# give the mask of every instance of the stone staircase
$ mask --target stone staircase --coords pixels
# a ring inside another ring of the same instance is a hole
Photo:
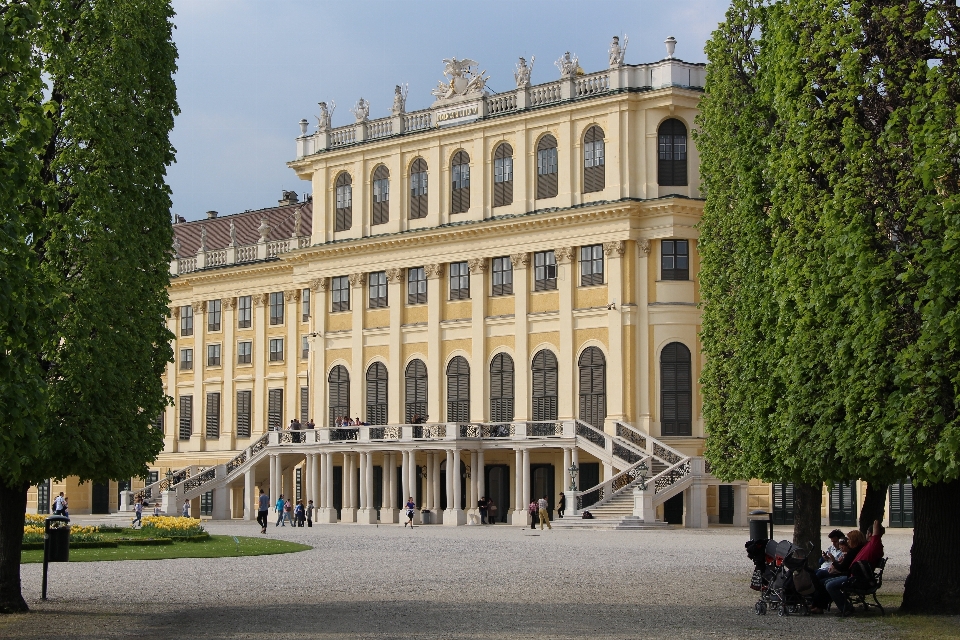
[[[588,509],[594,518],[585,520],[577,516],[566,517],[552,521],[554,528],[564,529],[621,530],[637,530],[672,529],[674,526],[661,522],[645,522],[638,517],[633,515],[634,511],[634,500],[632,488],[619,493],[603,504],[594,508]]]

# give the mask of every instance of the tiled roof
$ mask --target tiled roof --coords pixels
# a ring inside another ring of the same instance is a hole
[[[296,212],[299,208],[301,214],[300,235],[306,236],[311,234],[312,224],[312,201],[297,203],[190,222],[184,222],[173,225],[174,233],[180,245],[179,257],[189,257],[195,255],[199,249],[202,229],[206,228],[206,251],[226,248],[230,242],[230,222],[234,223],[237,246],[257,244],[260,237],[258,229],[262,220],[265,216],[270,227],[267,241],[290,238],[293,234]]]

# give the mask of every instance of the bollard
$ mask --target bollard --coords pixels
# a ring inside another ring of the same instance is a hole
[[[47,590],[48,562],[69,562],[69,542],[70,530],[68,517],[55,515],[47,517],[45,521],[42,584],[42,600],[47,600]],[[59,526],[52,527],[53,523]]]

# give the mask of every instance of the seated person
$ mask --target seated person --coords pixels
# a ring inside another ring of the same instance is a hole
[[[816,591],[813,597],[813,607],[809,610],[813,613],[821,613],[831,603],[831,597],[825,586],[831,581],[849,575],[850,566],[857,554],[864,544],[864,535],[858,530],[853,530],[848,533],[846,538],[839,538],[838,543],[841,553],[840,559],[833,561],[826,570],[822,569],[816,571],[814,585]]]
[[[820,569],[826,569],[833,561],[838,560],[841,554],[838,542],[840,539],[845,537],[842,531],[835,529],[828,534],[828,538],[831,540],[831,544],[822,554],[822,559]]]
[[[866,562],[873,568],[883,556],[882,534],[886,531],[880,521],[876,520],[873,525],[870,539],[856,553],[850,552],[854,557],[848,566],[848,572],[841,576],[830,578],[824,583],[824,587],[832,600],[836,604],[841,615],[848,615],[853,612],[848,608],[848,599],[842,588],[850,579],[849,567],[858,562]]]

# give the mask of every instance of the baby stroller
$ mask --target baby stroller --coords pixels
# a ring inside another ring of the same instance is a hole
[[[748,556],[755,564],[754,575],[750,587],[761,592],[755,607],[756,615],[765,615],[768,608],[775,609],[780,616],[794,614],[809,615],[809,609],[815,589],[813,581],[815,578],[806,565],[808,551],[805,551],[788,541],[762,540],[751,540],[746,545]]]

